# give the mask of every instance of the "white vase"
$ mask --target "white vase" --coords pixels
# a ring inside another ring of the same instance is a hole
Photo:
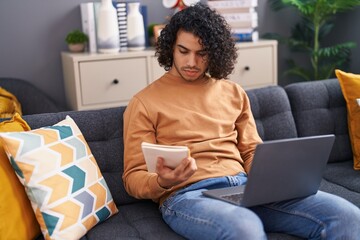
[[[132,2],[128,4],[127,26],[127,35],[128,33],[127,40],[128,40],[127,44],[128,50],[132,51],[141,50],[145,49],[145,34],[143,18],[142,14],[140,12],[140,3],[138,2]]]
[[[120,44],[118,24],[117,17],[117,12],[115,8],[112,3],[112,0],[101,0],[101,4],[98,11],[97,30],[97,41],[98,51],[102,53],[114,53],[119,52],[120,48]]]

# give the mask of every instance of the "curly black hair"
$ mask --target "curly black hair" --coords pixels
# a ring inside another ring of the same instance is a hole
[[[233,71],[235,62],[237,57],[235,42],[231,36],[230,27],[222,16],[202,3],[197,3],[178,12],[173,16],[171,17],[170,21],[161,32],[156,45],[156,54],[159,64],[167,71],[172,68],[173,60],[173,49],[179,29],[189,32],[200,38],[200,43],[208,55],[208,66],[207,73],[212,77],[216,79],[221,79],[226,78]]]

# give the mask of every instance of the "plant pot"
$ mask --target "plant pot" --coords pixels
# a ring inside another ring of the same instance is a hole
[[[69,51],[72,52],[83,52],[85,48],[85,44],[83,43],[79,43],[75,44],[68,44]]]

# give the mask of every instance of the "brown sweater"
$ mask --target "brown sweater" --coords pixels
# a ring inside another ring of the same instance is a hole
[[[243,89],[235,83],[227,80],[216,80],[208,78],[194,82],[186,82],[181,78],[166,74],[135,95],[129,104],[124,114],[124,170],[123,179],[126,189],[130,195],[142,199],[151,199],[156,202],[161,203],[173,192],[190,184],[207,178],[234,175],[240,172],[248,172],[253,158],[254,149],[261,140],[258,135],[247,95]],[[148,173],[146,165],[141,149],[141,141],[169,145],[187,145],[190,149],[191,155],[196,161],[198,169],[190,179],[170,189],[163,189],[157,182],[157,175],[153,173]]]

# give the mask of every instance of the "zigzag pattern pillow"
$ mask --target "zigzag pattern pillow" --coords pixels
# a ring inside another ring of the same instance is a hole
[[[54,125],[26,132],[12,132],[0,134],[5,150],[18,177],[24,186],[43,234],[46,239],[78,239],[99,222],[103,221],[118,211],[106,183],[90,150],[82,134],[73,120],[68,115],[66,119]]]

